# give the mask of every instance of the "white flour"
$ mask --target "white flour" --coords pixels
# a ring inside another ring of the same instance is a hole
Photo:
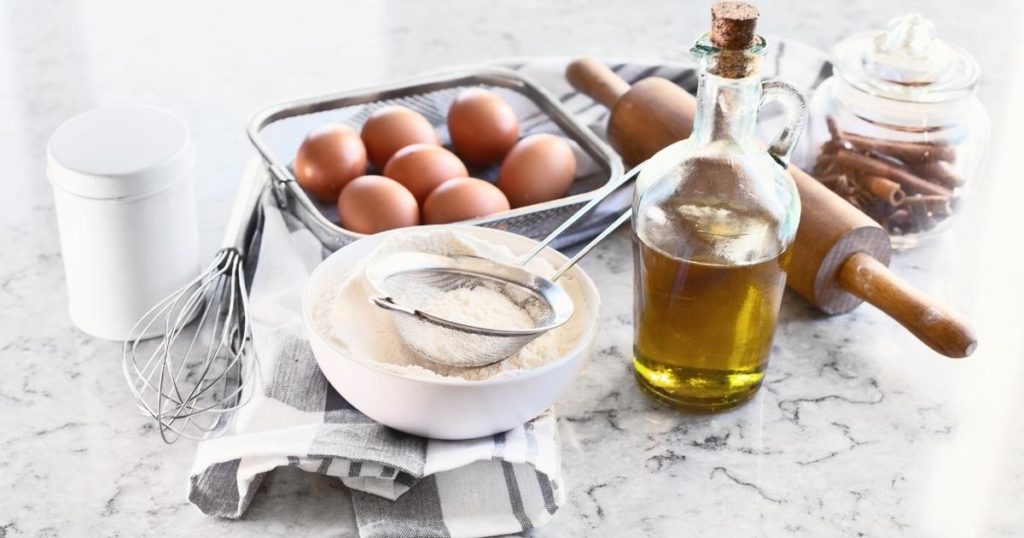
[[[375,292],[365,276],[366,267],[385,256],[396,252],[413,251],[440,254],[474,255],[505,263],[513,263],[516,257],[508,248],[483,241],[463,233],[442,230],[438,231],[412,231],[391,236],[347,275],[339,275],[339,283],[333,294],[327,291],[315,308],[314,315],[318,329],[341,350],[363,359],[372,360],[403,375],[429,378],[439,376],[478,380],[507,375],[541,366],[559,358],[575,346],[588,328],[592,313],[586,311],[581,286],[568,274],[557,281],[575,302],[576,312],[566,324],[535,339],[517,354],[498,363],[479,368],[462,368],[439,365],[421,358],[405,346],[395,329],[389,314],[367,300]],[[505,316],[498,325],[525,323],[527,328],[532,325],[529,316],[517,306],[500,294],[483,288],[458,290],[437,303],[438,315],[462,316],[452,319],[473,324],[494,325],[495,316]],[[538,256],[526,268],[542,276],[551,276],[555,269]],[[464,302],[470,302],[478,308],[464,309]],[[500,298],[486,296],[487,291]],[[485,301],[487,308],[479,308]]]
[[[421,311],[453,322],[492,329],[511,330],[531,329],[535,324],[528,314],[505,295],[483,286],[472,288],[458,288],[441,293],[426,302]]]

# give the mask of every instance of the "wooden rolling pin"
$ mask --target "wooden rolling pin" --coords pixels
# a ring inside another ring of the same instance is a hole
[[[879,225],[806,173],[791,165],[787,170],[793,177],[800,194],[802,210],[787,280],[789,286],[824,312],[834,314],[848,312],[864,301],[871,303],[900,323],[927,345],[946,356],[957,358],[969,356],[978,345],[973,332],[961,318],[894,275],[887,267],[891,257],[891,245],[888,235]],[[631,86],[603,64],[584,57],[570,64],[565,74],[571,85],[609,108],[608,137],[612,145],[629,164],[639,164],[663,148],[690,135],[696,106],[694,97],[668,80],[656,77],[644,79]]]

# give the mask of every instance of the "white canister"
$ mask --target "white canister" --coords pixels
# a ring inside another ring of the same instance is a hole
[[[71,118],[54,132],[48,144],[47,176],[53,188],[68,291],[70,318],[77,327],[90,335],[113,340],[126,340],[138,320],[153,306],[197,276],[199,269],[197,220],[192,175],[196,154],[185,122],[171,113],[151,106],[125,106],[100,107]],[[162,322],[134,336],[151,337],[164,333]]]

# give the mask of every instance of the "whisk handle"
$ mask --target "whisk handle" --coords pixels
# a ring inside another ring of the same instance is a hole
[[[244,251],[246,235],[262,193],[269,179],[269,173],[260,167],[251,167],[244,174],[227,221],[225,227],[225,231],[223,243],[223,248],[234,248],[240,252]]]
[[[551,281],[556,281],[575,265],[595,247],[623,224],[629,221],[632,213],[632,209],[626,209],[612,224],[607,227],[598,235],[588,243],[578,252],[551,277]]]
[[[608,184],[585,205],[553,231],[518,261],[518,265],[524,265],[542,251],[554,240],[584,216],[623,186],[633,180],[640,172],[644,163],[641,163],[614,181]],[[587,252],[596,245],[596,240],[586,246],[583,252]],[[604,238],[608,233],[602,233],[598,239]],[[622,223],[618,221],[616,225],[612,226],[612,230]]]

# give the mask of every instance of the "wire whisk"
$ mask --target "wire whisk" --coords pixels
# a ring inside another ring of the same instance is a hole
[[[169,444],[180,438],[202,439],[212,435],[225,423],[224,417],[248,402],[252,395],[251,385],[260,375],[259,363],[253,348],[244,262],[245,242],[255,208],[268,178],[267,173],[247,173],[244,178],[228,221],[223,246],[203,273],[152,308],[137,322],[123,348],[123,372],[140,409],[155,420],[162,439]],[[145,339],[162,325],[162,338]]]

